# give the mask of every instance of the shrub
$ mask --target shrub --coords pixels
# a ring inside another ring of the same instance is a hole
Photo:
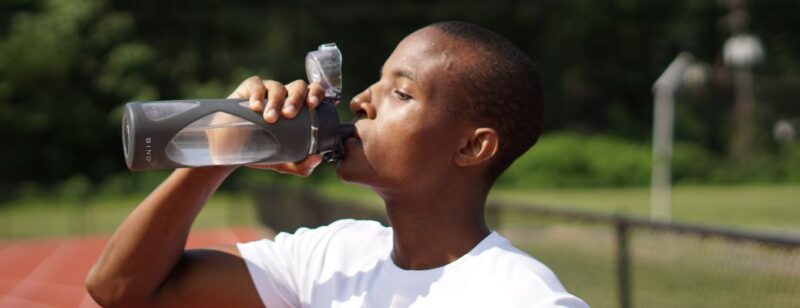
[[[692,183],[709,182],[715,171],[722,166],[721,158],[715,156],[710,152],[701,146],[693,143],[683,142],[676,142],[673,147],[672,164],[672,181],[680,183]]]
[[[785,173],[786,180],[790,182],[800,182],[800,143],[796,142],[794,143],[786,144],[782,147],[781,151],[782,157],[782,166]]]
[[[543,136],[534,148],[519,158],[499,180],[498,185],[508,187],[597,187],[644,186],[650,184],[651,160],[652,150],[649,144],[636,142],[608,136],[595,136],[566,133],[554,133]],[[738,182],[745,181],[746,177],[738,175],[734,177],[726,173],[737,172],[753,172],[739,170],[733,171],[714,154],[697,144],[684,142],[676,142],[673,147],[672,168],[672,182],[692,183],[725,182],[721,179],[728,178]],[[797,159],[795,170],[800,170],[800,160]],[[800,171],[796,174],[800,178]]]
[[[536,146],[517,160],[499,180],[498,185],[516,187],[576,187],[599,186],[622,186],[645,185],[649,183],[650,169],[650,150],[648,146],[612,137],[598,136],[587,136],[565,133],[556,133],[543,136]]]

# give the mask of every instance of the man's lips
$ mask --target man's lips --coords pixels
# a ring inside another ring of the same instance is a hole
[[[355,127],[354,134],[351,136],[345,139],[345,142],[344,140],[346,150],[349,152],[353,149],[362,146],[362,141],[359,130],[356,124],[358,123],[354,123]]]
[[[346,141],[347,142],[348,142],[352,139],[356,140],[360,144],[362,140],[361,131],[358,126],[359,126],[358,120],[354,120],[353,123],[354,130],[353,135],[347,138]]]

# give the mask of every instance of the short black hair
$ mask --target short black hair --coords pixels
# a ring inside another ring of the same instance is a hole
[[[542,132],[543,120],[543,97],[540,78],[531,59],[514,44],[494,32],[470,23],[455,21],[437,22],[429,26],[458,41],[466,43],[481,53],[479,60],[469,64],[468,73],[462,74],[461,80],[467,95],[470,99],[467,103],[468,116],[479,124],[495,129],[500,137],[497,155],[485,175],[485,179],[490,185],[519,157],[535,144]]]

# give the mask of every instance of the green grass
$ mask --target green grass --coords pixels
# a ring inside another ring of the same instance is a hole
[[[119,197],[104,197],[82,201],[68,201],[51,198],[42,198],[23,200],[17,200],[0,206],[0,238],[17,238],[56,237],[74,235],[110,234],[145,196],[141,195]],[[231,225],[244,226],[257,224],[253,199],[243,195],[235,195],[224,193],[218,193],[211,198],[196,220],[193,229],[204,229]]]
[[[13,239],[55,237],[112,233],[134,208],[145,198],[147,194],[135,194],[122,196],[104,196],[83,200],[64,199],[53,196],[36,197],[14,200],[0,205],[0,239]],[[193,229],[204,229],[225,226],[254,226],[259,224],[253,195],[248,193],[231,193],[222,191],[212,196],[193,225]],[[357,204],[382,210],[383,204],[379,197],[362,187],[331,181],[330,184],[316,186],[322,194],[328,197],[352,202]]]
[[[787,231],[794,233],[800,231],[800,185],[746,186],[678,186],[673,189],[672,219],[676,221],[717,225],[749,229],[780,232]],[[650,197],[649,188],[604,188],[600,189],[524,190],[494,190],[489,198],[498,202],[509,201],[547,205],[564,206],[594,211],[649,217],[650,209]]]
[[[673,188],[672,218],[676,221],[750,229],[751,230],[800,232],[800,185],[796,184],[748,186],[678,186]],[[650,192],[648,187],[631,188],[534,189],[527,190],[515,189],[494,189],[489,197],[490,202],[509,201],[559,207],[560,206],[591,211],[646,217],[650,216]],[[368,205],[382,207],[383,203],[379,197],[363,187],[335,182],[318,187],[326,196]]]
[[[678,221],[726,226],[755,230],[800,233],[800,185],[751,186],[680,186],[673,189],[673,219]],[[144,194],[120,197],[100,197],[82,201],[67,201],[50,198],[40,198],[14,201],[0,205],[0,237],[29,237],[77,234],[110,233],[143,198]],[[577,208],[587,210],[648,217],[649,213],[649,188],[602,188],[598,189],[553,189],[509,190],[495,189],[490,196],[490,200],[499,202],[510,201]],[[212,197],[195,224],[198,229],[231,224],[256,225],[252,198],[245,194],[234,194],[221,192]],[[331,182],[317,187],[325,196],[382,209],[383,204],[380,198],[363,187],[337,182]]]

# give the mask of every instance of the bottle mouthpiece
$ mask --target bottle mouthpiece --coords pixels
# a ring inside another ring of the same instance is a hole
[[[347,124],[340,124],[339,127],[339,137],[342,142],[344,142],[347,138],[356,137],[356,132],[354,124],[350,123],[345,123]]]

